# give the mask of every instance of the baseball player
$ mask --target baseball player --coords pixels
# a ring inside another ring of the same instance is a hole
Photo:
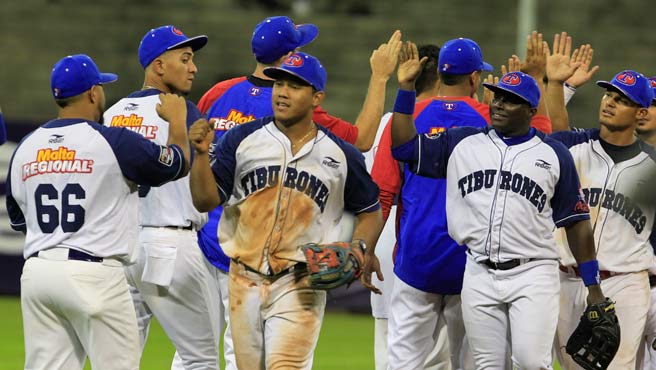
[[[557,264],[558,253],[553,238],[553,227],[565,227],[575,256],[584,269],[589,303],[605,301],[598,282],[593,240],[587,207],[579,191],[579,182],[571,156],[564,146],[530,127],[530,121],[536,112],[540,94],[538,85],[532,77],[520,72],[512,72],[503,76],[497,85],[484,83],[485,87],[494,91],[495,95],[490,105],[491,127],[480,128],[464,127],[447,130],[439,134],[426,134],[418,136],[412,117],[414,110],[414,82],[423,61],[418,59],[416,46],[411,43],[409,48],[402,50],[398,73],[400,89],[397,96],[391,130],[394,157],[409,164],[409,169],[420,175],[446,179],[446,204],[449,235],[458,243],[467,247],[467,257],[461,295],[463,319],[477,369],[506,369],[507,349],[511,349],[513,366],[522,369],[551,369],[551,349],[557,321],[559,286]]]
[[[294,26],[287,17],[270,17],[257,26],[253,35],[252,46],[258,62],[255,70],[249,78],[234,79],[221,82],[205,94],[199,103],[201,109],[206,106],[209,100],[215,99],[207,114],[215,129],[215,139],[210,148],[210,156],[214,156],[213,149],[219,139],[231,128],[255,119],[273,114],[271,96],[274,80],[264,75],[263,70],[268,66],[279,66],[292,49],[301,45],[300,41],[313,39],[318,31],[314,25],[308,24]],[[359,117],[358,121],[379,121],[383,111],[386,82],[395,68],[401,43],[401,35],[398,31],[393,33],[388,42],[382,45],[372,53],[370,60],[372,75],[365,107]],[[217,234],[218,226],[222,211],[221,206],[209,212],[208,222],[199,232],[199,244],[205,256],[215,268],[224,309],[225,321],[228,322],[228,313],[227,272],[231,262],[220,247]],[[358,140],[351,133],[355,131],[359,137],[357,129],[350,123],[332,118],[327,120],[328,115],[317,106],[312,117],[314,122],[327,128],[337,136],[353,143]],[[234,356],[232,352],[231,328],[227,322],[224,338],[224,353],[226,360],[226,366],[229,370],[234,367]],[[351,240],[352,223],[344,221],[344,236]],[[274,39],[278,42],[261,43],[262,36],[267,40]],[[276,59],[269,64],[264,63]]]
[[[388,178],[381,175],[379,180],[372,176],[379,186],[382,212],[385,224],[376,246],[376,254],[380,263],[382,273],[389,278],[383,281],[378,280],[375,276],[372,278],[375,285],[380,287],[382,294],[371,293],[371,300],[372,314],[375,319],[375,330],[374,345],[375,365],[377,370],[388,370],[388,323],[390,300],[394,283],[393,274],[393,256],[396,240],[397,207],[395,200],[398,189],[395,185],[395,191],[386,191],[382,181],[397,174],[394,178],[398,178],[398,164],[394,161],[393,166],[387,174]],[[418,102],[438,95],[439,83],[437,65],[440,48],[435,45],[422,45],[418,50],[420,57],[427,56],[428,60],[425,64],[416,82]],[[439,370],[451,370],[445,323],[441,316],[436,325],[435,344],[424,365],[424,369]],[[388,154],[390,145],[389,140],[383,141],[383,146],[380,145],[384,130],[386,134],[386,139],[389,139],[389,129],[385,130],[392,115],[392,111],[383,116],[372,149],[364,154],[365,162],[370,174],[379,148]]]
[[[135,370],[139,368],[139,338],[135,311],[129,293],[123,266],[133,260],[137,234],[136,184],[158,186],[183,176],[188,172],[189,146],[184,123],[185,105],[182,99],[173,95],[161,95],[157,111],[161,118],[170,123],[168,141],[157,145],[124,128],[107,128],[99,124],[105,105],[103,85],[117,80],[116,74],[100,73],[90,56],[80,54],[65,57],[56,63],[51,73],[51,91],[59,108],[57,118],[42,125],[20,143],[13,155],[7,180],[7,207],[13,229],[26,233],[24,256],[26,260],[21,279],[21,298],[25,343],[25,369],[83,369],[87,355],[94,369]]]
[[[159,188],[140,187],[139,192],[140,255],[135,264],[127,268],[127,272],[139,318],[142,346],[145,342],[150,320],[154,314],[175,346],[180,360],[175,362],[173,368],[190,370],[195,369],[218,369],[219,321],[221,317],[219,291],[212,274],[213,270],[198,247],[196,232],[206,223],[207,215],[199,212],[192,205],[188,176]],[[143,88],[120,100],[105,112],[104,119],[106,126],[125,127],[136,132],[156,143],[166,142],[169,134],[169,124],[154,114],[160,92],[173,93],[184,96],[190,91],[197,69],[193,61],[194,53],[207,43],[207,36],[188,37],[176,27],[168,25],[149,30],[139,45],[139,60],[146,73]],[[201,116],[193,103],[188,100],[186,120],[188,127]]]
[[[643,341],[644,344],[639,347],[636,369],[643,370],[648,370],[656,368],[656,256],[649,272],[649,281],[651,290],[650,299],[650,304],[647,316]],[[656,76],[649,79],[652,90],[654,94],[654,99],[648,109],[648,115],[637,122],[636,132],[639,138],[653,147],[656,146]],[[656,239],[655,241],[653,232],[649,239],[653,249],[656,244]],[[646,189],[640,189],[641,193],[644,193]]]
[[[310,369],[325,307],[326,292],[310,289],[304,255],[297,247],[308,242],[327,242],[336,238],[340,231],[338,226],[345,209],[355,213],[358,220],[352,237],[374,247],[382,226],[377,188],[366,171],[363,159],[358,150],[312,122],[312,111],[323,99],[327,74],[317,59],[304,53],[297,53],[290,56],[281,67],[266,68],[263,73],[276,80],[271,94],[275,117],[267,117],[234,127],[223,136],[216,148],[216,160],[210,164],[208,153],[214,130],[209,124],[200,121],[191,126],[190,137],[196,153],[191,178],[191,187],[194,204],[201,211],[210,210],[223,203],[224,208],[219,227],[219,239],[224,252],[231,258],[229,288],[230,318],[235,352],[238,368],[259,369]],[[379,271],[373,247],[366,251],[366,269]],[[367,279],[364,286],[375,289]]]
[[[638,348],[642,341],[650,297],[647,270],[652,267],[653,253],[649,238],[652,231],[656,205],[641,201],[632,195],[648,181],[649,172],[656,170],[653,149],[633,135],[638,121],[646,116],[654,95],[646,77],[636,72],[628,70],[619,73],[610,81],[597,81],[598,85],[606,90],[601,100],[599,111],[600,129],[565,131],[552,134],[553,138],[563,142],[574,158],[585,198],[591,209],[591,218],[599,263],[601,283],[603,289],[616,304],[616,312],[621,328],[621,340],[619,349],[608,369],[624,369],[635,368]],[[570,357],[565,354],[564,345],[577,325],[586,305],[583,295],[583,285],[580,278],[581,270],[567,250],[568,242],[558,235],[561,258],[560,275],[561,284],[560,309],[556,342],[556,348],[560,349],[559,362],[568,369],[579,369]],[[553,90],[559,90],[563,80],[549,76],[549,85],[557,85]]]

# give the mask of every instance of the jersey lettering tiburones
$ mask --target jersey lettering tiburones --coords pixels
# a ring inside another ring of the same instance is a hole
[[[137,196],[135,183],[156,187],[167,181],[179,178],[183,170],[182,151],[176,146],[167,147],[154,144],[123,128],[108,128],[94,122],[87,122],[74,119],[59,119],[46,123],[25,138],[18,146],[11,161],[7,185],[7,205],[12,227],[26,232],[24,255],[25,259],[38,251],[56,247],[72,248],[100,257],[114,257],[129,262],[133,256],[132,252],[137,241],[138,219]]]
[[[560,132],[550,135],[555,139],[562,141],[572,154],[580,176],[583,193],[590,207],[591,219],[600,269],[617,272],[635,272],[650,268],[653,252],[650,242],[655,218],[656,207],[652,204],[636,202],[636,195],[646,187],[649,182],[649,174],[656,171],[653,149],[640,141],[641,151],[634,157],[617,163],[605,152],[600,141],[600,129],[590,129]],[[575,265],[575,261],[568,248],[566,238],[559,232],[557,237],[563,265]]]
[[[439,135],[422,135],[393,150],[395,157],[410,163],[410,169],[420,175],[446,179],[447,187],[446,204],[449,234],[455,241],[468,247],[477,261],[489,259],[497,263],[518,258],[557,259],[558,255],[553,235],[553,227],[563,227],[590,217],[580,189],[578,178],[571,155],[562,144],[533,129],[524,137],[504,140],[490,127],[480,129],[463,127],[446,131]],[[464,193],[459,183],[468,182],[467,178],[478,172],[481,186],[479,190]],[[489,174],[488,179],[493,184],[487,188],[485,177],[486,170]]]
[[[157,188],[142,186],[139,190],[139,218],[141,226],[178,226],[183,227],[193,225],[199,228],[207,222],[207,214],[198,212],[193,206],[189,184],[189,175],[180,179]],[[160,102],[159,97],[160,91],[155,89],[148,89],[133,93],[117,102],[104,113],[104,125],[115,127],[124,127],[141,135],[157,144],[164,145],[168,142],[168,132],[169,123],[163,120],[156,112],[156,105]],[[187,126],[189,126],[200,117],[199,111],[191,102],[187,101]]]
[[[340,230],[338,226],[345,210],[355,213],[372,212],[379,208],[378,189],[367,173],[362,154],[350,144],[344,142],[320,126],[315,140],[308,142],[293,156],[288,138],[276,126],[272,117],[266,117],[236,127],[228,131],[218,143],[212,168],[224,207],[219,226],[219,240],[225,254],[263,273],[277,273],[297,262],[306,260],[297,246],[310,242],[323,243],[337,240]]]

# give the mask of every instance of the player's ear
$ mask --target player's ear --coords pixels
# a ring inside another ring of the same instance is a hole
[[[98,85],[94,85],[86,92],[87,97],[91,103],[96,103],[99,99],[99,93],[97,89],[100,87]]]
[[[321,91],[317,91],[313,92],[313,107],[315,107],[319,106],[325,97],[325,92]]]
[[[164,61],[161,55],[160,56],[154,59],[148,67],[152,69],[156,74],[160,76],[164,74]]]
[[[636,119],[639,120],[645,119],[648,115],[649,113],[648,108],[639,107],[637,110],[636,115]]]

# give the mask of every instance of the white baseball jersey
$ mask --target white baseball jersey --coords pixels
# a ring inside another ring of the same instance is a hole
[[[379,208],[378,189],[367,173],[362,155],[356,148],[338,138],[319,125],[316,139],[305,144],[294,156],[291,152],[289,140],[277,127],[270,116],[237,126],[227,132],[218,143],[216,149],[216,159],[212,167],[224,208],[218,231],[219,241],[227,256],[263,273],[277,273],[296,263],[306,260],[297,246],[310,242],[324,243],[337,240],[340,232],[339,223],[345,210],[356,214],[375,211]]]
[[[478,261],[489,259],[495,263],[517,258],[558,259],[558,254],[553,235],[554,226],[560,227],[589,218],[589,214],[579,189],[579,181],[571,155],[562,144],[533,129],[524,137],[503,139],[492,127],[478,128],[463,127],[448,130],[438,135],[424,134],[393,150],[394,158],[409,163],[411,171],[423,176],[447,178],[447,213],[449,234],[457,243],[466,245]]]
[[[135,184],[158,186],[165,182],[179,178],[183,171],[184,161],[180,147],[156,145],[125,129],[107,128],[95,122],[88,122],[77,119],[58,119],[46,123],[25,138],[18,146],[11,161],[7,185],[7,205],[13,229],[26,231],[24,258],[28,257],[39,251],[55,247],[65,247],[85,252],[98,257],[114,257],[129,261],[137,241],[137,197]]]
[[[638,203],[634,201],[637,191],[644,190],[649,174],[656,171],[653,148],[640,141],[636,143],[636,156],[616,164],[601,146],[598,129],[555,132],[552,137],[564,143],[569,149],[574,159],[581,181],[582,190],[589,205],[595,242],[600,269],[616,272],[636,272],[651,268],[653,252],[650,241],[656,208],[653,204]],[[566,237],[561,234],[558,240],[563,265],[575,265],[576,263],[568,247]]]
[[[188,226],[193,223],[199,229],[207,220],[207,214],[198,212],[193,206],[188,175],[178,180],[164,185],[158,188],[140,187],[139,192],[140,204],[139,217],[141,226]],[[168,131],[169,123],[156,114],[156,104],[160,103],[159,97],[160,91],[153,89],[149,89],[133,93],[117,102],[104,113],[104,125],[114,127],[124,127],[138,133],[157,144],[166,145],[168,138]],[[196,107],[191,102],[187,101],[187,125],[189,126],[201,116]]]

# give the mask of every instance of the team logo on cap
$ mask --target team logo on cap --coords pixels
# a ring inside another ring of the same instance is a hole
[[[616,78],[617,81],[623,84],[629,86],[631,86],[635,85],[636,81],[636,77],[633,73],[627,72],[621,72]]]
[[[651,87],[656,89],[656,78],[653,78],[648,81],[650,81],[650,85]]]
[[[284,64],[288,66],[295,67],[299,67],[303,65],[304,63],[303,59],[300,55],[296,54],[294,54],[285,60]]]
[[[60,89],[56,88],[54,88],[53,91],[55,97],[58,97],[59,96],[61,92]]]
[[[179,36],[184,36],[183,32],[177,28],[173,26],[171,29],[171,31],[175,34]]]
[[[521,78],[518,74],[512,73],[511,73],[504,76],[501,81],[503,84],[511,86],[516,86],[520,84],[521,82]]]

